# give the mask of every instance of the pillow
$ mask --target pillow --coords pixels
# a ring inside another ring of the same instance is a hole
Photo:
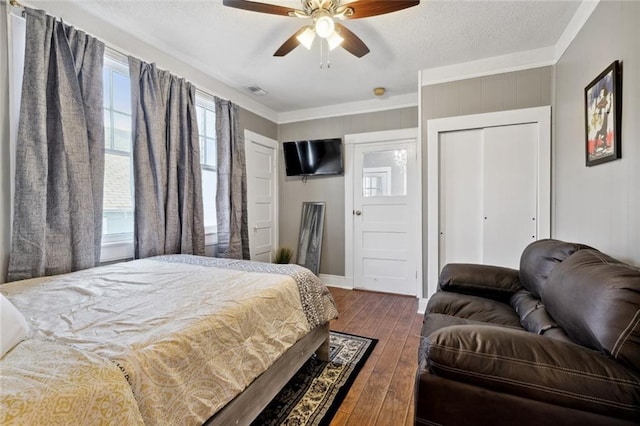
[[[29,328],[25,318],[5,296],[0,293],[0,359],[15,346],[27,337],[29,330]]]

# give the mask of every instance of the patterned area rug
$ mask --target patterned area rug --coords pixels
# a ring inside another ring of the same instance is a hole
[[[285,387],[265,409],[253,423],[252,426],[265,425],[273,426],[280,425],[328,425],[376,344],[378,340],[347,334],[330,331],[330,341],[329,362],[321,362],[314,356],[301,368]]]

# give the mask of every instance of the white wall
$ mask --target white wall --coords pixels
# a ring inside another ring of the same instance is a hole
[[[554,202],[552,235],[556,238],[585,243],[624,261],[640,266],[640,2],[618,1],[601,2],[556,65],[555,80],[553,173]],[[584,88],[616,58],[622,65],[622,159],[590,167],[585,166]]]

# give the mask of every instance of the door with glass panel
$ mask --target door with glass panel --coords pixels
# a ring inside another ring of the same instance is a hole
[[[358,144],[354,150],[354,198],[353,203],[354,287],[368,290],[401,294],[416,295],[417,269],[416,242],[420,235],[417,231],[418,209],[417,203],[416,146],[415,140]]]

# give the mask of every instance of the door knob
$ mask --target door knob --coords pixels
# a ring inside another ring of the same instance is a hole
[[[359,216],[363,213],[359,210],[358,210],[354,213],[358,216]]]

